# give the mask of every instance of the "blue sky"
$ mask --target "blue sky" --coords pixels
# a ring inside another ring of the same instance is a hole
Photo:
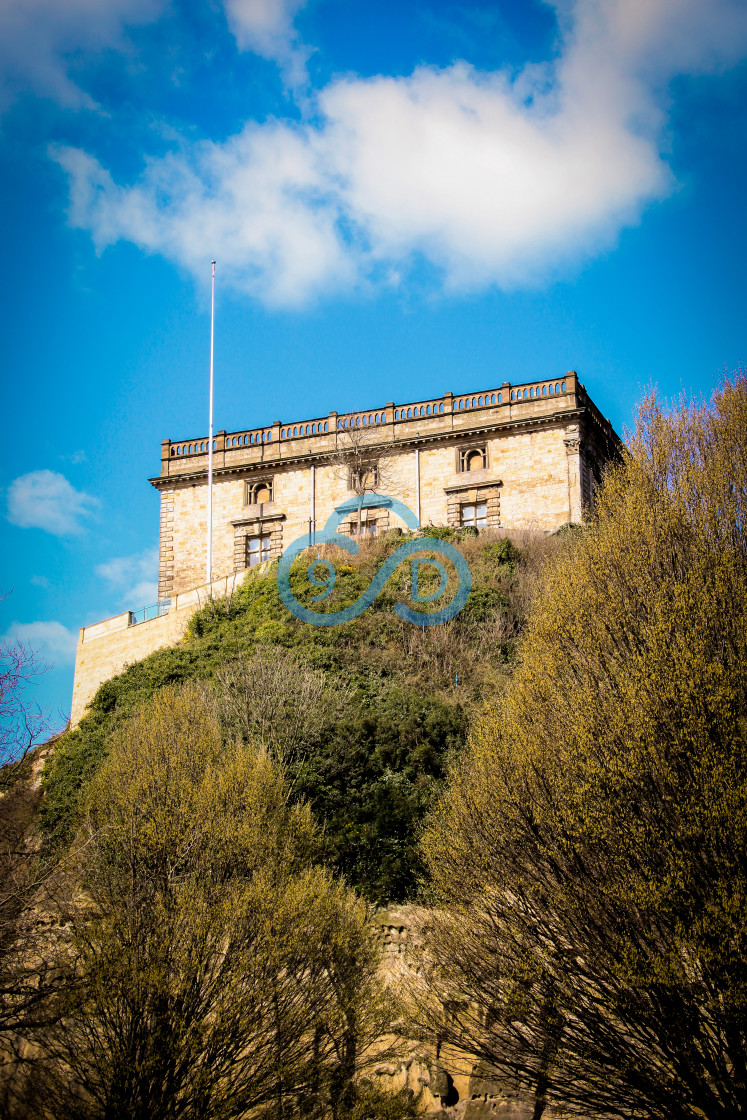
[[[192,437],[206,432],[210,259],[217,258],[215,427],[230,429],[529,379],[576,369],[598,405],[621,432],[644,386],[655,382],[663,396],[709,393],[722,373],[746,359],[747,5],[743,0],[495,0],[491,2],[307,0],[4,0],[0,13],[0,192],[4,253],[0,277],[6,400],[2,467],[3,533],[0,634],[29,641],[54,665],[36,688],[41,703],[68,710],[78,626],[155,599],[158,497],[146,479],[158,471],[160,439]]]

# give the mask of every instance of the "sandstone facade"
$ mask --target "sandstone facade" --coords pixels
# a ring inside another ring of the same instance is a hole
[[[354,432],[385,452],[386,481],[378,489],[408,504],[423,525],[466,524],[551,531],[568,522],[580,522],[605,462],[619,452],[619,440],[572,372],[556,379],[519,385],[506,384],[485,392],[437,398],[405,405],[390,404],[365,412],[341,414],[233,433],[219,432],[214,440],[213,533],[212,579],[244,570],[255,559],[279,556],[291,541],[321,528],[337,505],[354,495],[354,488],[339,467]],[[161,473],[150,481],[161,493],[161,527],[159,568],[159,598],[166,599],[206,581],[208,442],[204,438],[162,442]],[[365,519],[374,531],[402,526],[393,512],[370,510]]]

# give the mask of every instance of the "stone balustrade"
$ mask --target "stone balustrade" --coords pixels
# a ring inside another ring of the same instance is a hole
[[[471,423],[479,424],[483,413],[484,422],[512,418],[517,406],[539,402],[556,407],[561,397],[573,408],[582,389],[574,371],[561,377],[517,384],[506,382],[498,388],[480,392],[455,395],[449,392],[438,398],[397,405],[391,402],[372,410],[358,410],[346,413],[331,412],[325,417],[317,417],[287,424],[277,420],[267,427],[232,432],[219,431],[213,441],[213,450],[221,453],[221,464],[228,452],[249,452],[252,460],[259,451],[261,458],[282,459],[294,454],[305,454],[317,450],[322,453],[334,445],[334,433],[354,429],[371,429],[392,426],[388,438],[395,440],[412,437],[412,430],[403,428],[407,423],[443,420],[449,415],[453,424],[457,414],[471,413]],[[162,442],[162,474],[202,469],[207,461],[209,447],[207,437]]]

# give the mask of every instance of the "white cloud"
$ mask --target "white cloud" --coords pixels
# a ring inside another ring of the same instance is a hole
[[[154,547],[130,556],[114,558],[97,566],[94,571],[98,577],[104,580],[110,590],[117,594],[119,602],[124,606],[134,609],[154,603],[158,597],[158,584],[154,577],[158,570],[158,548]]]
[[[562,46],[554,65],[528,67],[517,75],[479,73],[463,62],[441,70],[421,66],[409,78],[337,79],[318,95],[316,123],[247,125],[239,135],[222,144],[204,142],[148,163],[137,184],[121,188],[92,156],[72,148],[53,153],[71,178],[70,224],[91,231],[99,251],[122,238],[173,260],[206,278],[206,263],[215,255],[224,279],[271,304],[297,305],[325,291],[406,273],[412,262],[422,258],[442,274],[447,289],[493,284],[505,287],[533,283],[613,242],[622,227],[638,220],[646,204],[674,189],[673,177],[661,153],[666,85],[675,73],[716,71],[740,59],[747,49],[747,6],[737,0],[557,0]],[[256,28],[287,28],[293,6],[239,4],[235,5]]]
[[[98,504],[98,500],[81,491],[76,490],[62,474],[48,470],[39,470],[18,477],[9,485],[7,499],[7,517],[10,522],[23,528],[39,528],[57,536],[78,535],[84,531],[83,521]]]
[[[240,49],[249,50],[279,63],[291,85],[298,85],[305,79],[305,65],[309,51],[300,44],[293,25],[294,16],[306,0],[223,0],[229,26]]]
[[[52,98],[63,106],[73,108],[94,108],[94,101],[69,77],[67,55],[85,50],[100,50],[107,47],[122,48],[124,44],[124,27],[154,21],[166,5],[166,0],[3,0],[0,4],[0,108],[4,107],[18,92],[29,89]]]
[[[74,662],[78,639],[78,631],[69,629],[57,621],[37,621],[30,623],[13,622],[3,636],[4,640],[12,643],[21,642],[40,654],[43,659],[57,664]]]
[[[130,189],[117,187],[109,175],[91,156],[72,148],[57,148],[53,155],[71,177],[70,221],[75,227],[91,229],[98,252],[121,237],[151,252],[160,252],[199,275],[216,249],[220,262],[220,274],[240,288],[251,290],[269,303],[294,304],[303,302],[311,292],[353,281],[355,265],[339,237],[336,223],[340,215],[334,193],[308,132],[277,124],[264,126],[248,125],[243,132],[223,145],[203,141],[187,155],[175,154],[151,162],[141,183]]]

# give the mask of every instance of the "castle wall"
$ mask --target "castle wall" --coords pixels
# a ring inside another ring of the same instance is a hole
[[[72,727],[77,726],[91,700],[102,683],[120,673],[129,665],[133,664],[159,649],[175,645],[184,636],[191,616],[210,599],[224,596],[240,583],[247,573],[243,571],[237,575],[215,581],[210,585],[201,586],[173,597],[167,614],[134,625],[129,611],[81,629],[77,649],[70,721]]]

